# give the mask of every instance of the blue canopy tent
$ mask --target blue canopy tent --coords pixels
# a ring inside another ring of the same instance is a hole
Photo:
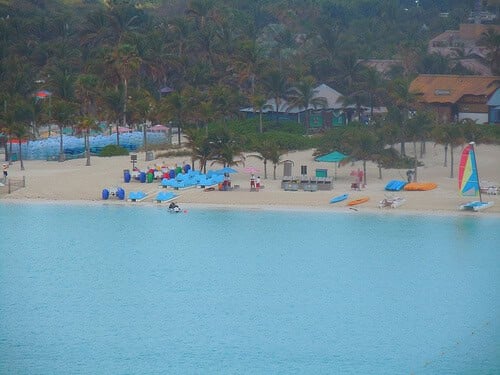
[[[337,179],[337,164],[349,157],[341,152],[335,151],[334,152],[316,157],[314,161],[321,162],[333,162],[335,166],[334,178]]]

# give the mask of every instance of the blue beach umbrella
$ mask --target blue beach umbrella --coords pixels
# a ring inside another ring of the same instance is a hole
[[[225,167],[221,169],[220,169],[215,172],[217,174],[226,174],[224,173],[233,174],[238,172],[234,169],[229,167]]]

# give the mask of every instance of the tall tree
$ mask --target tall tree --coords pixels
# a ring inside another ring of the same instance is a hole
[[[450,178],[454,178],[454,148],[463,144],[464,142],[463,128],[461,126],[457,126],[457,124],[442,124],[437,126],[432,130],[432,135],[436,144],[441,144],[445,146],[445,150],[448,145],[450,146]],[[445,161],[446,164],[446,158]]]
[[[305,123],[307,129],[310,125],[309,121],[311,109],[326,108],[328,104],[326,97],[318,97],[318,90],[315,89],[314,77],[306,77],[289,90],[288,95],[289,108],[297,107],[300,110],[305,110]]]
[[[267,95],[273,98],[275,107],[276,118],[276,122],[279,123],[279,114],[281,107],[282,99],[286,99],[286,94],[288,90],[288,85],[286,77],[279,71],[273,70],[268,73],[264,78],[263,83]]]
[[[78,104],[71,102],[66,101],[59,99],[53,101],[53,117],[59,127],[60,139],[59,161],[61,162],[65,160],[64,147],[63,145],[64,127],[72,125],[78,112]]]
[[[403,157],[405,154],[405,146],[407,126],[410,114],[410,111],[415,110],[418,94],[410,91],[409,89],[411,81],[407,79],[395,79],[390,86],[389,93],[395,106],[394,109],[398,109],[401,129],[401,150],[400,152]]]
[[[93,118],[88,116],[84,116],[79,118],[77,124],[76,123],[77,128],[84,136],[85,153],[86,159],[86,166],[91,166],[90,155],[90,131],[97,129],[97,121]]]

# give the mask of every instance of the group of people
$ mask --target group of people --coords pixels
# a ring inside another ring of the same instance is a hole
[[[250,178],[250,190],[253,191],[259,191],[261,184],[260,176],[255,177],[255,176],[253,173]]]

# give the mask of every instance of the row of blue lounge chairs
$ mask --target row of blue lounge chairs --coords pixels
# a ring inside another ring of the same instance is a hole
[[[193,187],[209,187],[217,185],[224,182],[224,175],[215,173],[215,172],[204,174],[198,171],[193,171],[191,170],[187,173],[183,174],[179,174],[173,179],[168,179],[164,178],[161,182],[161,187],[170,187],[176,189],[181,189]]]

